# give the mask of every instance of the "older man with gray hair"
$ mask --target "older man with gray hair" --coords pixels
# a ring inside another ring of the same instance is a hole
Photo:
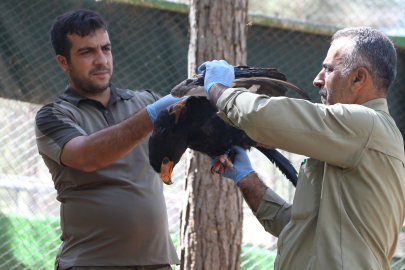
[[[255,141],[309,157],[302,163],[298,177],[298,182],[293,204],[287,203],[263,183],[254,172],[244,151],[238,147],[234,164],[236,169],[228,169],[223,176],[233,179],[243,193],[245,198],[259,221],[268,232],[278,237],[278,252],[274,269],[293,270],[311,269],[315,270],[336,269],[353,270],[390,269],[389,261],[393,256],[405,216],[405,159],[403,138],[388,110],[386,95],[389,87],[396,77],[396,50],[386,35],[372,28],[360,27],[340,30],[334,36],[321,70],[314,80],[314,85],[318,87],[323,104],[315,104],[307,101],[281,97],[270,97],[253,94],[242,88],[229,88],[216,82],[217,78],[232,82],[233,68],[222,61],[205,62],[200,68],[205,74],[206,91],[213,103],[218,107],[220,116],[229,124],[242,129]]]

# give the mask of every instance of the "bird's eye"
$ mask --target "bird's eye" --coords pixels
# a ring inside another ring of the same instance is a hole
[[[165,157],[162,162],[163,164],[167,164],[169,161],[168,157]]]

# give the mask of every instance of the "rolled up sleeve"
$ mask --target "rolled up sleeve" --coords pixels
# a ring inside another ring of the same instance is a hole
[[[354,166],[358,161],[374,129],[374,116],[370,109],[360,105],[352,104],[338,104],[331,106],[312,103],[305,100],[282,97],[270,97],[252,93],[243,88],[230,88],[225,91],[217,102],[218,116],[231,125],[244,130],[250,138],[258,142],[269,145],[291,152],[311,157],[339,167],[346,168]]]
[[[275,236],[278,237],[283,229],[291,219],[291,205],[287,203],[278,195],[272,190],[268,188],[263,196],[256,213],[255,211],[253,213],[266,231]]]

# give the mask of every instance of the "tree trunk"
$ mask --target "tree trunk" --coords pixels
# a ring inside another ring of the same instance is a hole
[[[180,270],[200,270],[204,269],[211,270],[223,269],[231,270],[240,269],[243,213],[242,212],[242,196],[232,180],[211,175],[210,170],[210,158],[194,151],[186,150],[186,177],[184,189],[185,193],[180,219],[179,251],[181,258]],[[190,39],[188,57],[188,73],[190,77],[198,72],[197,68],[205,61],[225,59],[230,65],[245,65],[247,56],[246,48],[247,0],[191,0],[189,17],[190,25]]]
[[[247,57],[246,41],[247,31],[247,12],[248,0],[190,0],[189,8],[190,36],[188,56],[188,75],[190,77],[197,73],[197,67],[206,61],[225,59],[230,65],[245,65]]]

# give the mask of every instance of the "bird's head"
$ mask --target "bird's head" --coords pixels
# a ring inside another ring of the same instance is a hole
[[[160,112],[154,124],[154,130],[149,140],[149,157],[150,163],[154,170],[157,172],[164,183],[169,185],[173,183],[171,176],[173,169],[187,148],[186,146],[187,138],[187,125],[185,124],[186,100],[186,98],[174,104],[167,109]]]
[[[173,183],[172,180],[171,175],[173,170],[174,164],[175,163],[168,158],[169,157],[165,157],[162,162],[161,165],[160,169],[160,173],[159,175],[162,180],[164,183],[169,185]]]

